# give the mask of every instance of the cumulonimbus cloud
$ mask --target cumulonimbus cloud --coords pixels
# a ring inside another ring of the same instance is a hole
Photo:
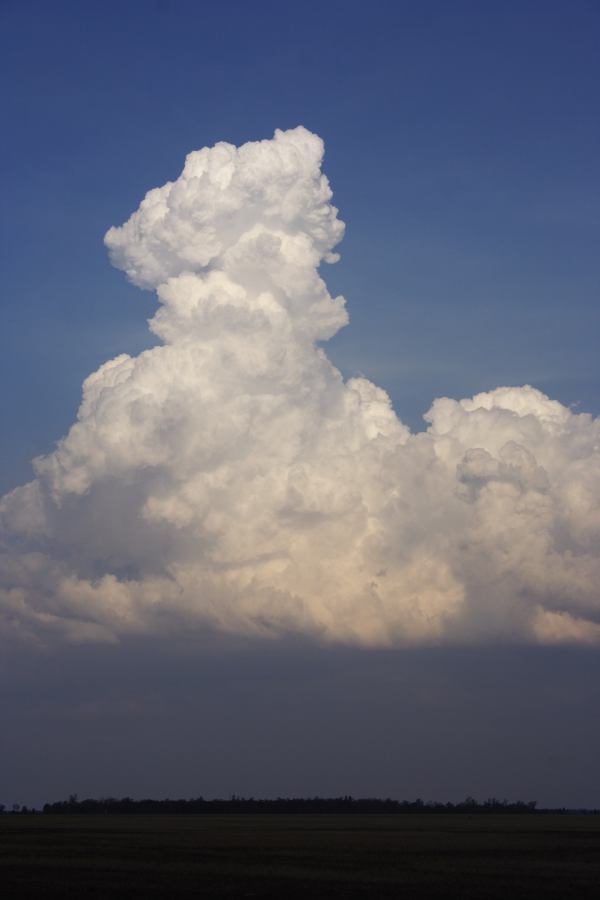
[[[600,420],[573,412],[531,387],[505,387],[464,400],[436,399],[427,415],[428,431],[413,435],[395,415],[386,392],[362,377],[344,381],[320,345],[348,321],[343,297],[332,298],[318,272],[321,261],[333,262],[343,232],[322,167],[323,141],[301,127],[238,148],[224,143],[189,154],[179,179],[149,192],[129,221],[105,235],[111,259],[136,285],[156,290],[161,306],[149,325],[163,343],[134,357],[118,355],[86,379],[77,421],[51,454],[34,461],[36,478],[1,500],[0,608],[4,635],[35,640],[114,640],[128,632],[175,632],[204,627],[244,634],[272,636],[299,633],[320,639],[372,645],[493,640],[600,642]]]

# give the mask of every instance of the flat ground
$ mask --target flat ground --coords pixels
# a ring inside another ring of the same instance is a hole
[[[310,898],[379,898],[489,900],[531,898],[600,898],[600,816],[323,815],[201,816],[4,816],[0,816],[0,882],[3,898],[183,898]]]

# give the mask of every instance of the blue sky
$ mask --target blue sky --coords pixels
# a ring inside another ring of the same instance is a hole
[[[273,2],[13,3],[4,1],[0,12],[3,140],[2,298],[3,322],[0,350],[3,490],[29,478],[31,457],[48,451],[73,420],[84,376],[119,351],[137,352],[151,341],[145,322],[154,310],[154,297],[130,286],[110,267],[101,239],[108,226],[124,221],[148,189],[178,175],[187,151],[220,140],[242,143],[302,123],[326,139],[326,169],[347,231],[339,265],[324,270],[330,289],[346,295],[352,323],[330,343],[328,352],[346,374],[362,372],[390,391],[397,413],[415,429],[434,396],[462,397],[503,384],[533,383],[555,398],[596,414],[600,411],[598,214],[600,138],[598,99],[600,9],[595,2],[306,2],[292,6]]]

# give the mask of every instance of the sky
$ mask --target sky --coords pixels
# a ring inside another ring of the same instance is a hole
[[[600,430],[598,343],[598,45],[600,12],[596,3],[307,2],[289,9],[274,3],[55,3],[5,3],[0,10],[3,141],[1,401],[2,433],[2,690],[5,721],[0,802],[40,803],[72,793],[191,796],[348,794],[455,799],[501,795],[555,805],[600,805],[594,767],[600,743],[594,712],[598,701]],[[55,449],[76,418],[84,380],[93,372],[76,429]],[[220,142],[231,146],[206,155],[185,155]],[[169,187],[140,206],[147,191],[170,182]],[[158,226],[153,209],[170,213]]]

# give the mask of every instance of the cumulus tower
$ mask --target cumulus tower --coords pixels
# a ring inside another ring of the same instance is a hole
[[[134,357],[121,354],[86,379],[78,419],[52,453],[35,461],[36,479],[1,500],[0,600],[5,631],[30,639],[115,640],[123,633],[212,628],[272,638],[296,631],[321,639],[380,645],[424,641],[501,639],[596,641],[600,634],[600,516],[600,430],[598,421],[572,412],[532,388],[504,388],[463,401],[436,400],[427,416],[428,431],[412,436],[392,410],[387,393],[362,377],[345,382],[321,346],[347,322],[344,299],[331,297],[319,273],[320,263],[337,261],[334,249],[344,234],[322,169],[323,141],[302,127],[239,148],[223,143],[191,153],[179,178],[149,192],[128,221],[105,235],[112,262],[138,287],[155,290],[161,305],[149,325],[163,343]]]

